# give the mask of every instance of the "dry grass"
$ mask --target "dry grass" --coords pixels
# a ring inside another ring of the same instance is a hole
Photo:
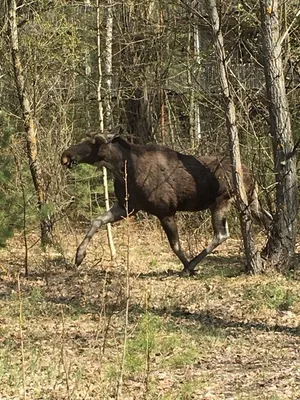
[[[123,382],[120,399],[261,399],[300,399],[300,364],[299,349],[300,285],[295,258],[295,272],[290,277],[276,276],[249,277],[242,274],[241,243],[232,238],[202,264],[196,279],[181,279],[171,272],[182,268],[171,252],[163,235],[151,221],[138,226],[133,222],[130,227],[130,282],[129,321]],[[113,227],[119,257],[115,263],[110,262],[105,231],[100,231],[92,244],[85,263],[77,270],[71,268],[76,246],[82,234],[70,233],[67,238],[57,234],[58,248],[42,253],[38,245],[31,249],[29,256],[29,277],[20,276],[21,293],[18,293],[18,273],[22,273],[23,247],[18,237],[14,238],[6,250],[1,250],[0,289],[0,400],[17,399],[115,399],[120,370],[124,339],[126,278],[124,268],[126,257],[126,224]],[[183,245],[194,252],[196,240]],[[23,316],[20,321],[20,298]],[[33,244],[36,239],[33,235],[29,241]],[[198,244],[200,249],[205,244],[204,240]]]

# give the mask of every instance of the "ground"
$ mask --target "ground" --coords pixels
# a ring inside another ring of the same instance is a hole
[[[243,273],[242,245],[239,239],[230,239],[202,264],[195,278],[180,278],[173,272],[181,270],[181,266],[170,250],[161,230],[151,222],[132,222],[115,225],[113,229],[118,255],[115,261],[111,262],[105,231],[99,232],[90,246],[86,260],[75,270],[72,263],[78,241],[82,238],[83,232],[56,233],[56,246],[42,252],[35,234],[29,234],[29,276],[24,278],[24,248],[22,236],[16,236],[0,254],[0,399],[54,400],[71,399],[177,399],[244,399],[295,400],[300,398],[300,359],[299,354],[300,288],[298,258],[293,261],[294,270],[287,276],[278,275],[248,276]],[[193,254],[207,243],[207,238],[201,240],[198,231],[196,235],[183,235],[183,246]]]

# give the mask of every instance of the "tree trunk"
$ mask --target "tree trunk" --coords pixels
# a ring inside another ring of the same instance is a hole
[[[298,207],[297,184],[296,160],[293,154],[294,145],[292,136],[289,109],[285,87],[285,81],[283,67],[278,4],[278,0],[260,0],[262,36],[262,42],[267,93],[269,104],[270,125],[272,141],[276,182],[276,210],[273,227],[268,241],[264,251],[265,256],[273,267],[282,272],[288,269],[291,258],[294,253],[297,228],[297,215]]]
[[[216,4],[216,0],[207,0],[208,7],[213,36],[213,41],[216,51],[217,62],[219,69],[220,81],[224,102],[224,108],[231,155],[233,178],[234,188],[237,206],[240,218],[243,239],[247,264],[247,272],[252,273],[258,273],[262,271],[262,264],[260,254],[256,249],[252,231],[252,221],[247,198],[243,182],[242,168],[241,164],[239,142],[235,108],[230,89],[230,83],[228,77],[228,71],[225,51],[222,32],[220,26],[220,21]]]
[[[201,60],[200,53],[201,49],[200,36],[199,24],[195,24],[193,28],[194,46],[194,55],[196,62],[196,68],[197,70],[195,72],[196,78],[198,81],[198,77],[201,73]],[[195,141],[198,145],[201,138],[201,126],[200,115],[199,102],[198,98],[196,98],[194,106],[195,122]]]
[[[106,47],[105,52],[106,58],[105,62],[106,70],[106,103],[105,107],[106,111],[106,118],[103,117],[103,103],[101,90],[103,73],[102,75],[101,54],[101,44],[100,29],[101,25],[100,16],[100,7],[99,0],[97,0],[96,7],[97,5],[97,46],[98,68],[98,82],[97,95],[99,115],[99,124],[100,132],[104,133],[105,129],[111,128],[111,107],[110,100],[112,61],[112,25],[113,21],[112,16],[112,11],[111,0],[108,0],[107,23]],[[108,240],[112,261],[116,256],[116,251],[113,240],[111,225],[109,222],[106,226]],[[108,186],[107,171],[105,167],[103,167],[103,179],[105,202],[106,210],[110,210]]]
[[[141,144],[145,144],[149,143],[152,139],[152,120],[147,88],[141,85],[135,89],[132,97],[126,100],[125,104],[125,108],[128,124],[128,130],[133,139],[137,142]]]
[[[38,207],[40,214],[41,241],[43,245],[51,243],[52,239],[52,223],[51,218],[47,211],[46,193],[45,193],[42,174],[38,159],[38,143],[36,126],[30,106],[30,100],[26,90],[22,64],[19,52],[18,34],[17,17],[16,12],[17,8],[15,0],[10,0],[8,4],[9,6],[8,10],[9,14],[9,36],[11,48],[13,67],[17,92],[22,113],[22,117],[26,136],[27,152],[30,170],[35,190],[37,197]]]
[[[190,144],[192,149],[194,150],[195,148],[195,112],[194,114],[195,106],[194,108],[195,100],[195,91],[192,79],[192,67],[194,59],[191,63],[191,55],[192,53],[191,44],[193,32],[193,28],[192,23],[189,23],[188,39],[187,46],[187,83],[189,90],[190,94],[189,95],[189,130]]]
[[[106,19],[106,39],[104,57],[105,58],[104,62],[105,68],[104,67],[105,72],[104,79],[104,101],[105,113],[104,124],[105,130],[111,130],[112,126],[112,109],[111,105],[112,75],[112,46],[113,24],[113,19],[112,0],[107,0]]]

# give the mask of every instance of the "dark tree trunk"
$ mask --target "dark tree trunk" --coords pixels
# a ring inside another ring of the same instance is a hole
[[[224,101],[224,107],[232,164],[234,189],[236,198],[236,202],[240,218],[242,233],[247,264],[247,272],[252,273],[257,273],[262,272],[262,264],[260,254],[256,249],[255,243],[252,230],[252,219],[244,186],[243,179],[240,152],[238,131],[236,121],[236,116],[235,105],[231,95],[230,84],[228,77],[228,71],[224,44],[216,2],[216,0],[207,0],[208,9],[213,35],[213,41],[216,52],[217,61],[219,69],[220,82]]]
[[[131,98],[126,100],[125,104],[125,108],[128,125],[128,133],[132,136],[133,140],[140,144],[145,144],[149,143],[152,139],[152,121],[149,100],[147,97],[146,90],[143,91],[141,88],[137,88],[134,93],[134,96]]]
[[[274,162],[276,181],[276,212],[273,227],[265,249],[264,254],[271,265],[281,272],[288,270],[291,258],[294,254],[297,226],[297,215],[298,207],[297,184],[296,160],[293,154],[293,149],[294,145],[292,136],[289,109],[285,87],[285,82],[282,59],[282,47],[281,45],[278,0],[260,0],[261,14],[262,40],[266,85],[269,104],[270,123],[274,158]]]

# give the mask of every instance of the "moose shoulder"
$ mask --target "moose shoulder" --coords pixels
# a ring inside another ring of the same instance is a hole
[[[132,214],[141,210],[157,216],[168,238],[171,248],[181,261],[184,267],[182,274],[193,274],[196,266],[203,258],[229,237],[229,233],[226,217],[233,201],[231,166],[229,160],[216,157],[196,157],[183,154],[159,145],[137,145],[129,143],[118,135],[108,142],[101,135],[72,146],[63,152],[61,159],[61,163],[69,168],[79,163],[85,163],[97,166],[105,166],[114,174],[114,186],[117,202],[109,211],[94,220],[84,239],[77,249],[76,258],[76,265],[80,265],[86,254],[86,248],[93,235],[102,225],[118,221],[125,217],[127,212]],[[189,262],[182,251],[180,245],[177,227],[174,217],[177,211],[199,211],[208,209],[211,211],[214,235],[210,245]],[[243,177],[249,204],[254,218],[266,227],[270,225],[270,218],[267,212],[262,209],[258,201],[256,186],[252,175],[247,168],[243,165]],[[126,203],[126,187],[128,195]]]

